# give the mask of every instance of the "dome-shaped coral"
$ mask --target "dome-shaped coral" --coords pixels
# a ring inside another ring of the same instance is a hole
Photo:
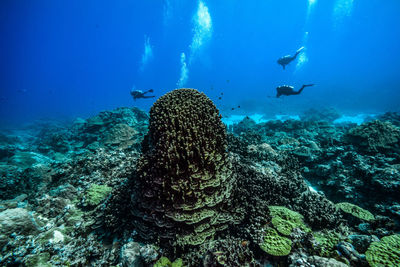
[[[150,111],[149,131],[143,142],[142,150],[143,154],[138,164],[139,189],[132,199],[135,203],[134,214],[138,219],[138,230],[144,238],[158,237],[181,246],[188,245],[197,245],[202,243],[220,229],[225,229],[232,218],[223,208],[231,193],[234,180],[231,169],[232,164],[226,151],[226,133],[219,112],[211,100],[204,94],[194,89],[177,89],[163,96],[155,102]]]

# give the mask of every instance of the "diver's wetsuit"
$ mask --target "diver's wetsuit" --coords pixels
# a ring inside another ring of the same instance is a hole
[[[145,94],[149,92],[153,92],[153,89],[150,89],[150,90],[143,92],[139,90],[131,91],[131,93],[130,93],[134,100],[135,100],[139,98],[153,98],[156,96],[146,96]]]
[[[291,86],[286,85],[280,86],[276,88],[277,92],[277,93],[276,97],[278,98],[282,95],[288,96],[293,95],[297,95],[301,93],[305,87],[313,86],[315,84],[309,84],[307,85],[303,85],[298,91],[294,91],[294,88]]]
[[[297,50],[295,54],[292,56],[289,55],[279,58],[277,62],[279,64],[283,67],[284,70],[285,68],[285,66],[289,64],[291,62],[296,59],[300,52],[301,53],[303,51],[304,47],[301,47],[301,48]]]

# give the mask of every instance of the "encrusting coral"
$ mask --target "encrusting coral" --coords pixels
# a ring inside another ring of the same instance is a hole
[[[150,111],[149,133],[145,136],[142,146],[143,154],[138,163],[138,189],[133,195],[133,214],[137,219],[138,230],[142,237],[149,239],[157,237],[161,240],[167,240],[171,243],[179,246],[192,245],[199,245],[212,236],[219,230],[226,229],[232,217],[225,209],[229,199],[235,179],[231,169],[232,165],[230,158],[226,150],[227,145],[225,128],[221,120],[221,116],[213,103],[205,94],[193,89],[178,89],[164,95],[155,102]]]
[[[400,266],[400,234],[388,236],[382,238],[379,242],[372,242],[365,254],[368,262],[371,266]]]
[[[369,221],[374,220],[374,215],[370,212],[356,205],[347,202],[343,202],[341,203],[337,203],[336,206],[341,210],[346,213],[351,215],[355,217],[365,221]]]
[[[300,214],[284,207],[278,206],[269,206],[270,214],[272,218],[271,222],[278,232],[284,235],[290,235],[294,228],[298,228],[304,231],[308,232],[312,231],[303,223],[303,216]]]
[[[291,250],[292,242],[289,238],[281,236],[278,233],[275,229],[271,228],[267,228],[265,231],[264,235],[264,239],[260,246],[264,251],[271,255],[276,256],[285,256],[289,254]]]

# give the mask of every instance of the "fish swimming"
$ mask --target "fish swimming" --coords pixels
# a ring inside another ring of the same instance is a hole
[[[279,64],[285,69],[285,66],[289,64],[291,62],[297,58],[298,54],[302,52],[304,49],[304,47],[300,47],[293,56],[289,55],[284,56],[278,59],[277,62]]]

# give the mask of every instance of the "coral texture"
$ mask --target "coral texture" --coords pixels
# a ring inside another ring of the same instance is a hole
[[[400,129],[399,129],[389,122],[382,122],[377,120],[367,123],[365,123],[357,127],[351,129],[346,136],[346,139],[351,143],[363,150],[367,152],[381,152],[387,150],[392,150],[396,145],[398,149],[400,141]]]
[[[271,222],[278,232],[284,235],[290,235],[294,228],[298,228],[304,231],[310,232],[311,230],[304,224],[302,215],[298,213],[284,207],[278,206],[269,206],[270,214],[272,218]]]
[[[368,262],[371,266],[400,266],[400,235],[393,235],[387,236],[382,238],[381,241],[372,243],[366,252],[366,258]]]
[[[224,205],[228,202],[234,182],[234,178],[231,168],[231,161],[226,151],[226,137],[225,128],[221,121],[221,116],[212,101],[204,94],[192,89],[177,89],[163,96],[155,102],[150,111],[149,131],[143,142],[142,149],[143,154],[138,163],[138,192],[133,199],[134,209],[133,213],[138,219],[139,231],[143,238],[150,238],[157,236],[180,246],[191,245],[198,245],[214,235],[216,231],[225,229],[232,218],[224,209]]]
[[[343,202],[341,203],[337,203],[336,206],[344,212],[352,215],[353,216],[365,221],[369,221],[374,220],[374,215],[368,211],[356,205],[347,202]]]
[[[289,238],[284,237],[280,236],[276,230],[272,228],[266,228],[263,243],[260,244],[260,247],[266,252],[271,255],[276,256],[285,256],[289,254],[291,250],[292,242]]]

